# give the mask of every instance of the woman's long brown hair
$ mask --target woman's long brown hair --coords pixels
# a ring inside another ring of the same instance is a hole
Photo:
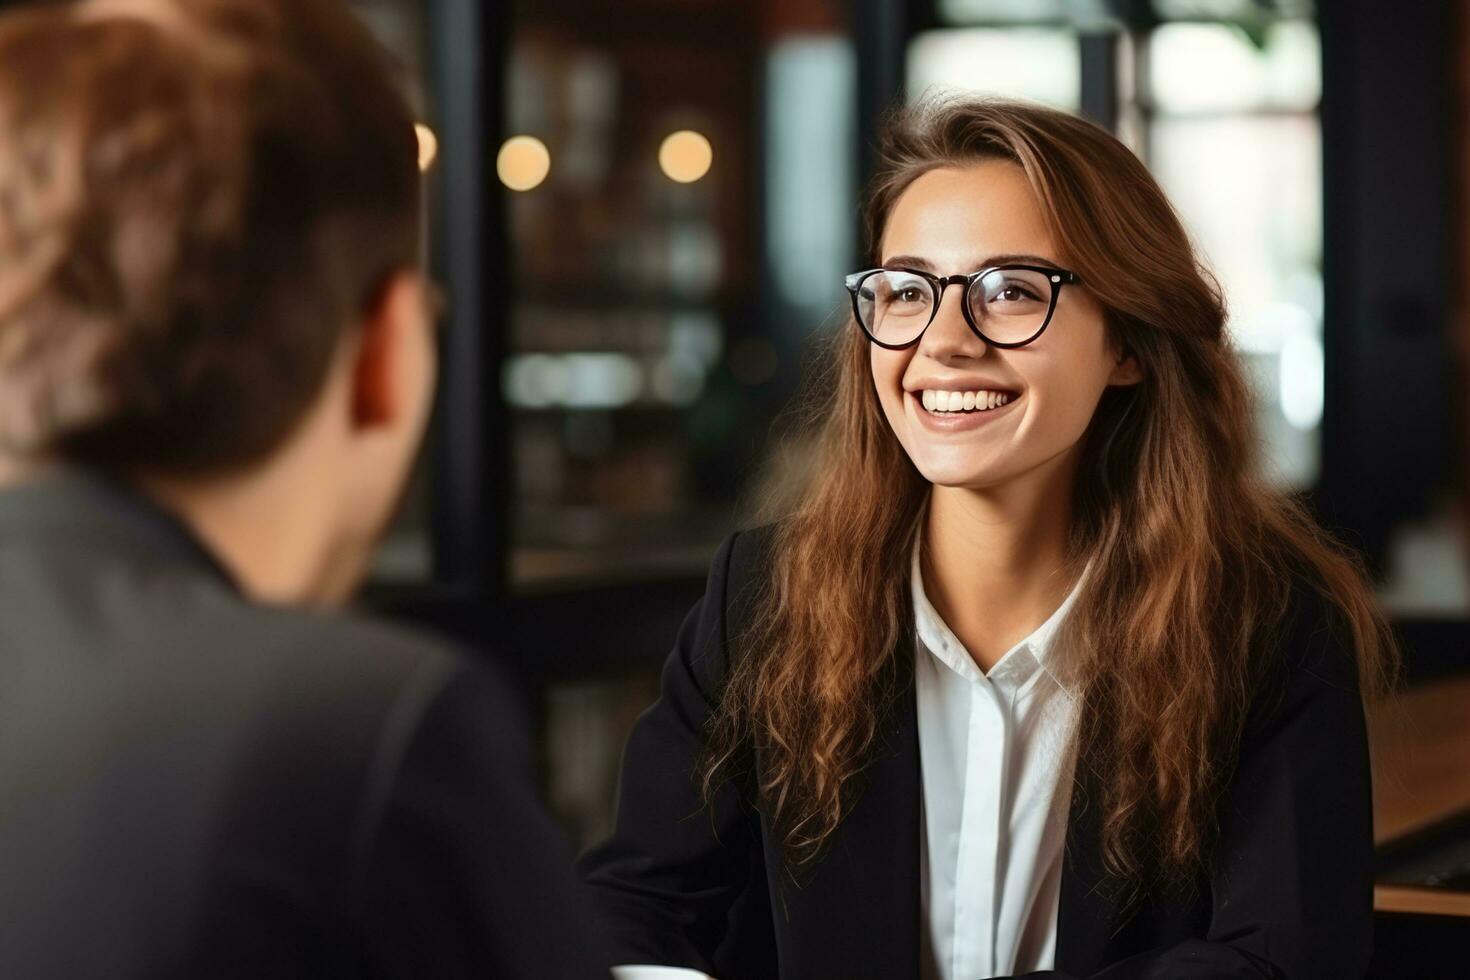
[[[1068,558],[1076,572],[1091,558],[1094,566],[1059,639],[1075,662],[1082,698],[1076,737],[1077,786],[1099,810],[1100,845],[1108,871],[1135,884],[1186,882],[1208,860],[1219,800],[1233,768],[1246,714],[1283,624],[1293,580],[1303,580],[1324,597],[1355,656],[1360,687],[1370,697],[1392,686],[1399,657],[1360,561],[1318,527],[1301,505],[1274,489],[1258,475],[1252,404],[1240,363],[1227,338],[1222,298],[1165,195],[1140,161],[1103,128],[1058,111],[1010,101],[947,100],[900,111],[888,120],[865,212],[868,240],[876,253],[892,205],[914,179],[931,169],[1005,158],[1021,167],[1067,260],[1103,306],[1109,341],[1137,356],[1146,377],[1137,386],[1108,388],[1083,439]],[[808,477],[775,523],[770,577],[749,625],[736,639],[730,675],[710,724],[702,773],[706,795],[737,775],[749,783],[782,841],[787,869],[795,873],[819,852],[850,806],[883,717],[903,683],[901,656],[913,627],[908,591],[910,553],[929,489],[888,428],[871,377],[867,344],[851,323],[832,346],[812,418],[816,447]]]

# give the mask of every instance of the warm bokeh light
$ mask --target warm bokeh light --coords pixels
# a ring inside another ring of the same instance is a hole
[[[418,142],[418,156],[420,170],[426,172],[432,165],[437,155],[438,149],[438,143],[437,138],[431,128],[423,123],[414,123]]]
[[[671,179],[681,183],[693,183],[707,174],[712,164],[713,153],[710,141],[702,134],[689,130],[682,130],[666,136],[659,150],[659,163],[664,173]]]
[[[504,186],[516,191],[528,191],[540,185],[549,173],[551,161],[549,152],[544,143],[534,137],[521,135],[508,139],[502,146],[497,158],[497,173]]]

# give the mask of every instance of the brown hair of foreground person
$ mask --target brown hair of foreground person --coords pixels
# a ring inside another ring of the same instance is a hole
[[[1231,776],[1248,711],[1287,611],[1289,583],[1300,575],[1326,598],[1356,656],[1361,689],[1370,697],[1392,685],[1398,653],[1359,560],[1319,528],[1304,509],[1259,478],[1251,399],[1238,356],[1229,343],[1220,290],[1200,265],[1177,215],[1145,166],[1107,131],[1068,114],[1022,103],[955,100],[922,104],[890,118],[866,206],[867,232],[875,266],[889,212],[911,183],[932,169],[1000,159],[1019,165],[1045,212],[1052,237],[1103,309],[1109,341],[1137,356],[1145,375],[1139,384],[1108,388],[1085,435],[1070,531],[1068,581],[1094,566],[1057,643],[1077,653],[1081,721],[1075,739],[1078,787],[1101,813],[1102,851],[1109,871],[1138,885],[1184,882],[1209,859],[1217,807]],[[874,387],[868,341],[851,325],[836,335],[811,410],[819,450],[794,503],[775,515],[774,570],[752,629],[734,641],[741,651],[714,718],[703,776],[707,795],[752,764],[748,746],[757,746],[759,794],[783,839],[789,866],[803,866],[819,852],[850,806],[857,776],[877,746],[884,711],[902,685],[892,654],[913,628],[907,603],[913,542],[930,488],[891,431]]]
[[[0,246],[0,451],[23,457],[56,456],[102,468],[191,475],[248,466],[282,442],[318,391],[345,332],[370,307],[393,270],[416,265],[419,235],[419,175],[412,113],[386,77],[380,48],[339,3],[95,0],[91,3],[42,6],[7,17],[0,35]]]

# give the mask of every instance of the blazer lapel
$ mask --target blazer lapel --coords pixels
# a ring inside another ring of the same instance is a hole
[[[1067,831],[1058,912],[1058,928],[1055,963],[1059,971],[1080,976],[1094,973],[1105,960],[1107,947],[1118,925],[1119,909],[1103,867],[1098,842],[1097,805],[1087,805],[1085,795],[1074,789]]]
[[[783,884],[784,913],[778,896],[775,909],[783,980],[840,977],[852,979],[917,980],[919,963],[919,765],[917,721],[911,649],[897,658],[902,688],[881,730],[881,741],[863,775],[862,793],[830,840],[827,850],[799,887]]]

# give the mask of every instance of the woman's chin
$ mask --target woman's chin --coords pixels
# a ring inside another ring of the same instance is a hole
[[[928,465],[918,467],[922,476],[933,486],[954,489],[980,490],[993,488],[1005,482],[1005,476],[995,468],[978,468],[973,465]]]

